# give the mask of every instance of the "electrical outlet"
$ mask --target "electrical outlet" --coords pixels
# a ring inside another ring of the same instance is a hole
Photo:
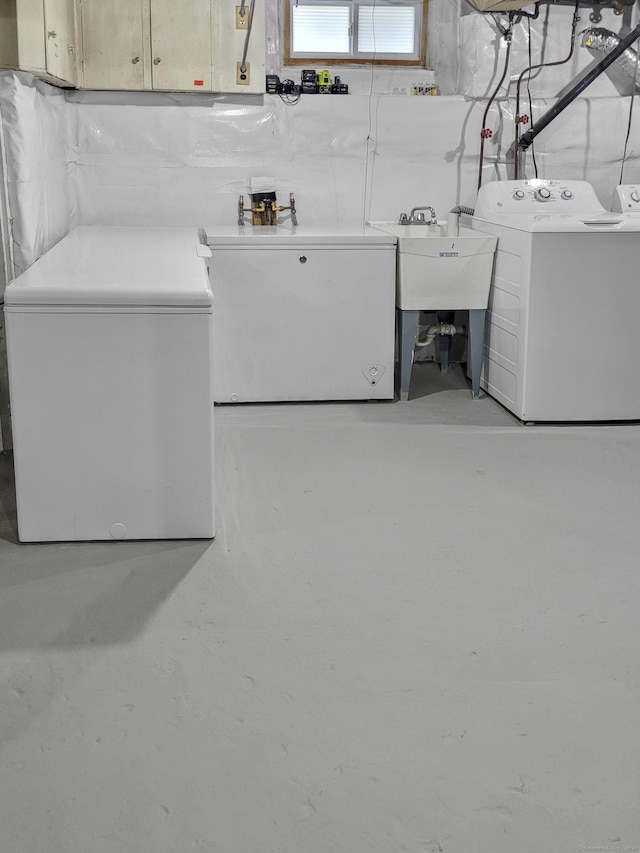
[[[244,71],[241,70],[242,62],[237,62],[237,74],[236,81],[237,85],[250,85],[250,63],[246,62]]]
[[[244,10],[244,15],[241,15],[241,6],[235,6],[236,16],[236,29],[247,30],[248,26],[249,8],[247,3]]]

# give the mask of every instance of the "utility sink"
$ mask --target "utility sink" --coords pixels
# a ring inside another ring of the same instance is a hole
[[[396,291],[396,306],[403,310],[440,311],[487,308],[497,237],[466,227],[460,227],[458,236],[446,236],[447,224],[438,222],[434,225],[402,225],[392,221],[369,221],[370,226],[393,235],[397,238]]]

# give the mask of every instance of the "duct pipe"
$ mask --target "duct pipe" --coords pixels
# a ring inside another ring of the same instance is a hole
[[[543,130],[595,80],[625,52],[640,36],[640,23],[606,56],[592,69],[565,95],[537,121],[535,126],[525,133],[521,138],[518,146],[520,151],[526,151],[533,142],[536,136]]]
[[[594,54],[610,54],[620,43],[621,39],[616,33],[604,28],[589,28],[582,33],[582,45]],[[631,87],[640,88],[640,70],[638,66],[638,56],[635,50],[628,48],[619,57],[616,66],[629,80]]]
[[[489,13],[518,10],[524,7],[534,5],[535,2],[539,2],[539,0],[469,0],[471,5],[480,12]]]

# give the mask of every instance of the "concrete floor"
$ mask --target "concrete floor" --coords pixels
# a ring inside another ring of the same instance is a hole
[[[639,562],[640,540],[640,426],[522,427],[489,398],[472,401],[461,375],[439,376],[432,364],[419,367],[408,404],[246,406],[217,409],[219,532],[216,541],[17,545],[10,466],[5,458],[0,476],[0,848],[8,853],[327,853],[576,853],[581,850],[636,851],[640,843]]]

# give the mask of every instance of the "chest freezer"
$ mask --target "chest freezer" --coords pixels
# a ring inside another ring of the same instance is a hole
[[[214,359],[216,403],[252,402],[393,399],[394,389],[395,283],[395,237],[372,228],[330,229],[319,227],[245,227],[215,226],[205,230],[212,253],[210,273],[215,302],[214,323]]]
[[[73,231],[5,289],[5,307],[10,396],[13,433],[19,539],[23,541],[49,541],[179,538],[211,538],[214,534],[213,351],[212,298],[204,257],[208,251],[193,228],[80,227]]]

